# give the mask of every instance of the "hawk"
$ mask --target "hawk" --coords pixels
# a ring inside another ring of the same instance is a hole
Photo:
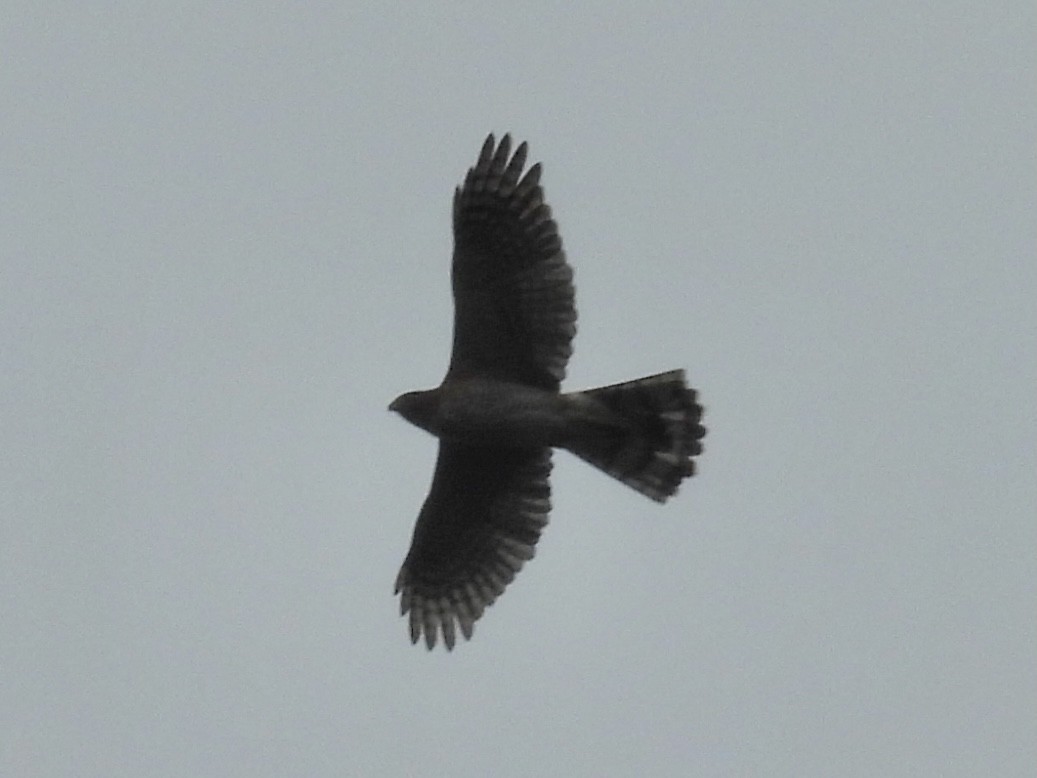
[[[448,651],[454,647],[458,631],[469,640],[475,624],[530,558],[548,520],[552,448],[564,448],[655,501],[664,502],[695,469],[693,458],[702,452],[701,408],[681,369],[600,388],[564,393],[560,391],[575,331],[573,275],[540,183],[541,165],[535,163],[524,173],[528,144],[523,143],[511,154],[511,137],[505,134],[498,145],[491,133],[454,197],[452,283],[455,307],[452,353],[446,376],[438,388],[401,394],[388,408],[439,438],[438,458],[430,490],[419,514],[408,553],[395,583],[403,615],[409,614],[410,639],[433,648],[440,633]]]

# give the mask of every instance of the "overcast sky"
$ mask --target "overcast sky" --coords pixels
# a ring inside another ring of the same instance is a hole
[[[14,776],[1031,776],[1037,773],[1037,195],[1034,3],[897,3],[382,3],[8,3],[0,30],[0,774]],[[490,130],[529,141],[576,274],[579,332],[566,386],[575,390],[683,366],[706,407],[706,454],[676,499],[660,507],[565,453],[556,454],[552,519],[534,559],[453,654],[411,646],[391,588],[432,474],[436,441],[385,410],[394,395],[440,382],[450,346],[450,196]]]

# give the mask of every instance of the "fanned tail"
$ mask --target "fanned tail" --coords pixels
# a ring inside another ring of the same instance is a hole
[[[702,453],[705,428],[701,425],[702,407],[698,404],[695,390],[687,387],[683,370],[676,370],[623,383],[589,390],[579,393],[606,408],[613,421],[607,424],[594,424],[595,430],[592,434],[580,435],[568,447],[571,452],[654,500],[663,502],[675,493],[681,481],[695,473],[694,457]]]

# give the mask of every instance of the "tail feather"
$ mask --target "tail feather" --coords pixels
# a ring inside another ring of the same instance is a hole
[[[602,425],[599,417],[594,434],[580,435],[567,447],[573,453],[650,498],[662,502],[675,493],[681,481],[695,473],[694,457],[702,453],[705,428],[701,425],[702,407],[698,404],[695,390],[687,387],[683,369],[578,393],[605,407],[613,423]]]

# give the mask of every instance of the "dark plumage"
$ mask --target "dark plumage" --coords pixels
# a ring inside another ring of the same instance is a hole
[[[430,650],[441,633],[447,648],[454,647],[457,630],[470,639],[474,624],[531,557],[549,516],[551,448],[565,448],[655,501],[664,502],[694,470],[693,458],[702,452],[701,408],[681,369],[602,388],[563,394],[560,389],[575,332],[573,276],[539,182],[542,168],[536,163],[523,174],[528,146],[523,142],[512,155],[508,134],[496,145],[491,134],[454,198],[453,214],[455,245],[452,269],[455,315],[452,359],[439,388],[402,394],[389,407],[441,440],[432,487],[419,515],[410,548],[396,582],[403,614],[409,613],[411,640],[423,637]]]

